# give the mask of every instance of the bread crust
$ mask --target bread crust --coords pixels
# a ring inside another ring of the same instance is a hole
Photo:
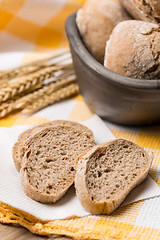
[[[12,149],[12,155],[14,162],[16,168],[18,172],[20,172],[21,164],[20,150],[23,145],[25,144],[26,140],[37,132],[41,131],[41,129],[46,128],[50,126],[62,125],[65,126],[71,126],[71,125],[76,128],[83,130],[81,131],[86,131],[90,137],[94,139],[94,136],[91,130],[85,126],[76,122],[69,121],[65,120],[56,120],[48,122],[36,126],[30,129],[28,129],[19,135],[17,142],[14,145]]]
[[[160,23],[160,1],[158,0],[120,0],[121,3],[124,7],[135,19],[139,20],[148,21],[146,22]]]
[[[22,163],[20,171],[20,177],[24,192],[31,198],[42,203],[53,203],[60,199],[66,192],[71,185],[73,184],[75,176],[69,181],[68,181],[66,186],[65,189],[60,189],[55,195],[51,194],[44,193],[39,191],[34,187],[30,184],[30,182],[29,178],[27,174],[28,169],[27,166],[28,164],[28,160],[27,156],[30,150],[30,144],[32,140],[40,135],[40,134],[44,134],[53,129],[53,130],[59,127],[64,127],[70,129],[76,129],[78,132],[83,133],[90,137],[90,142],[93,146],[95,144],[94,140],[94,136],[91,130],[88,131],[88,128],[84,126],[84,127],[77,123],[73,124],[75,126],[72,126],[72,122],[68,122],[71,124],[67,124],[69,123],[65,121],[58,121],[57,125],[52,126],[43,128],[30,137],[28,139],[23,146],[21,146],[20,154],[22,161]],[[77,126],[79,127],[74,127]]]
[[[147,156],[149,158],[150,162],[150,163],[146,171],[139,175],[128,188],[123,191],[123,194],[119,195],[119,198],[115,200],[103,202],[97,202],[91,199],[91,197],[88,190],[86,180],[87,168],[87,164],[89,160],[89,157],[93,156],[95,153],[103,148],[107,148],[111,143],[118,141],[123,141],[123,139],[118,139],[110,141],[109,142],[97,145],[88,151],[87,151],[79,157],[76,170],[75,184],[76,192],[78,198],[84,208],[89,212],[93,214],[109,214],[113,212],[124,200],[131,190],[144,181],[148,174],[150,166],[151,166],[153,159],[147,152]],[[134,145],[138,146],[144,152],[146,153],[146,151],[141,147],[136,144]],[[132,142],[128,141],[126,142],[130,143]]]
[[[18,140],[14,145],[12,149],[12,155],[15,166],[17,171],[19,172],[20,170],[20,164],[21,166],[19,159],[19,149],[20,145]]]
[[[160,75],[160,57],[159,53],[160,49],[160,29],[158,25],[152,23],[134,20],[125,21],[118,24],[114,29],[111,35],[109,40],[106,45],[105,59],[104,66],[112,71],[124,76],[141,79],[159,79]]]
[[[117,0],[99,0],[101,1],[94,0],[88,0],[83,6],[77,13],[76,22],[81,35],[84,42],[86,46],[92,55],[101,63],[105,62],[104,61],[105,44],[109,37],[114,27],[120,22],[131,18],[128,15]]]
[[[41,193],[43,192],[39,193],[35,188],[33,188],[29,182],[29,180],[27,176],[27,170],[21,168],[20,171],[20,177],[21,183],[23,187],[23,189],[26,195],[32,199],[39,202],[44,203],[54,203],[64,195],[70,186],[70,185],[64,190],[58,193],[60,194],[56,195],[52,195]]]

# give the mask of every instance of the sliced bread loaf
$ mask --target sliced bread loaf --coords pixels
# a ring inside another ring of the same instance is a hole
[[[12,154],[14,162],[15,165],[18,172],[20,171],[21,166],[20,149],[28,138],[37,132],[44,128],[52,126],[61,125],[66,126],[70,126],[75,127],[85,132],[94,140],[94,136],[91,130],[89,129],[85,126],[81,124],[75,122],[62,120],[54,120],[56,121],[52,121],[41,124],[34,127],[25,131],[21,134],[19,136],[17,141],[14,145],[12,150]]]
[[[126,140],[121,139],[117,139],[112,141],[95,146],[91,149],[79,156],[78,161],[76,168],[76,172],[75,183],[76,191],[78,198],[85,209],[91,213],[96,214],[109,214],[113,212],[123,201],[131,190],[137,185],[141,183],[147,176],[150,167],[152,162],[152,157],[141,147],[136,144]]]
[[[22,163],[20,171],[21,182],[25,192],[28,196],[37,201],[44,203],[52,203],[56,201],[61,197],[62,197],[67,190],[72,184],[74,180],[75,176],[75,171],[74,167],[75,161],[79,154],[88,149],[92,147],[95,143],[90,131],[84,131],[83,127],[75,127],[74,124],[69,126],[64,124],[52,126],[45,128],[31,136],[20,149],[20,156],[22,160]]]

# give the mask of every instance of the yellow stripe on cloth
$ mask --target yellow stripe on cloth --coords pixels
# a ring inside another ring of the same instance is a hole
[[[57,11],[57,13],[50,16],[47,22],[43,24],[38,24],[38,20],[42,17],[39,15],[37,15],[37,22],[33,21],[28,17],[26,19],[26,14],[23,18],[23,14],[18,12],[23,8],[25,15],[29,5],[29,3],[32,8],[32,3],[36,0],[2,0],[0,3],[0,30],[4,32],[8,33],[17,38],[23,41],[28,41],[34,44],[34,50],[36,51],[40,50],[41,51],[53,49],[63,47],[67,47],[68,45],[64,27],[66,19],[70,14],[76,11],[81,7],[85,0],[68,0],[61,9],[57,8]],[[50,0],[54,2],[58,5],[56,0]],[[40,4],[39,0],[36,4]],[[28,11],[28,16],[31,14]],[[25,5],[27,2],[27,8]],[[36,8],[35,10],[35,16],[36,14]],[[54,12],[56,11],[53,8]],[[9,50],[12,47],[10,46]],[[1,42],[1,36],[0,39]]]
[[[3,30],[8,24],[13,17],[13,15],[4,11],[0,9],[0,30]]]
[[[56,234],[65,235],[79,239],[88,240],[86,239],[104,240],[118,239],[125,240],[156,240],[160,239],[160,231],[155,229],[141,227],[135,226],[133,224],[118,222],[114,220],[109,220],[102,218],[101,219],[95,218],[89,218],[85,217],[81,218],[74,218],[67,220],[57,220],[46,222],[48,221],[42,221],[28,214],[25,214],[24,212],[8,206],[7,204],[0,203],[0,221],[4,223],[17,223],[27,228],[32,232],[37,234],[44,235]]]
[[[65,35],[64,32],[64,24],[67,17],[72,13],[78,9],[81,5],[81,4],[74,5],[71,3],[75,1],[72,1],[68,0],[66,5],[62,8],[63,9],[52,18],[50,20],[45,26],[44,28],[41,28],[36,40],[36,44],[39,45],[49,47],[64,47],[64,43],[62,44],[61,45],[62,41],[68,42]],[[54,35],[54,40],[53,38]]]
[[[56,30],[48,28],[49,27],[43,27],[45,28],[41,28],[38,34],[35,42],[37,43],[35,44],[45,47],[57,48],[60,47],[60,44],[63,38],[63,33],[60,32]]]
[[[93,116],[93,112],[90,111],[88,107],[84,101],[83,102],[77,101],[70,115],[69,114],[68,120],[74,121],[81,122],[85,121],[89,119]],[[79,114],[80,113],[82,114]]]
[[[17,12],[19,11],[26,1],[27,0],[1,0],[0,3],[0,9],[1,9],[6,12],[11,13],[11,14],[16,15]],[[0,18],[1,20],[1,15]]]
[[[137,138],[136,141],[136,143],[141,145],[141,146],[150,148],[155,149],[160,149],[160,135],[149,134],[141,133],[140,133]]]
[[[13,126],[18,125],[33,125],[35,126],[43,123],[48,122],[48,119],[41,117],[36,116],[32,115],[34,116],[29,116],[25,117],[21,116],[16,120],[14,121]]]
[[[112,129],[112,131],[116,138],[122,138],[135,142],[138,136],[138,133],[132,132],[121,130],[116,129]]]
[[[8,117],[1,119],[0,120],[0,127],[12,127],[17,120],[19,118],[15,116],[8,116]]]
[[[19,17],[14,17],[10,22],[6,28],[6,32],[7,32],[15,36],[28,41],[31,42],[35,42],[37,36],[40,30],[40,26],[26,20]]]

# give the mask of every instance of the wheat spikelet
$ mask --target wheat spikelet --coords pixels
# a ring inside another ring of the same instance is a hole
[[[35,74],[32,74],[29,76],[18,79],[16,82],[9,82],[8,85],[0,90],[0,103],[12,98],[17,95],[30,89],[38,84],[42,84],[42,82],[46,79],[53,77],[56,71],[70,67],[72,66],[70,65],[59,65],[61,66],[56,66],[49,68],[44,69]]]
[[[59,60],[56,60],[56,58],[60,57],[70,52],[68,50],[64,50],[59,53],[53,55],[53,56],[40,60],[33,62],[29,64],[24,65],[20,67],[18,67],[8,71],[0,71],[0,80],[4,80],[7,81],[11,79],[15,78],[19,76],[25,75],[39,70],[42,68],[50,66],[49,62],[48,64],[47,61],[54,60],[55,58],[54,64],[50,64],[53,65],[58,64]]]
[[[15,101],[14,100],[10,100],[10,101],[2,103],[0,106],[0,111],[1,111],[6,108],[9,107],[7,106],[11,104]]]
[[[67,55],[68,51],[65,51],[46,59],[41,60],[9,71],[0,71],[0,118],[5,116],[14,110],[23,110],[26,106],[26,110],[23,112],[29,113],[37,111],[42,108],[68,97],[78,93],[78,86],[75,82],[76,78],[74,73],[70,55]],[[17,77],[24,74],[28,74],[27,75],[18,79],[14,79],[16,75]]]
[[[21,110],[26,106],[29,104],[31,104],[36,100],[41,97],[47,94],[51,94],[54,91],[65,86],[74,82],[75,82],[76,79],[74,75],[68,78],[59,80],[60,81],[56,81],[50,84],[30,93],[19,98],[16,98],[3,103],[0,106],[0,118],[1,118],[12,112],[14,110]]]
[[[0,118],[2,118],[13,111],[13,110],[20,109],[17,105],[18,101],[19,102],[21,98],[21,95],[20,98],[16,97],[15,98],[8,101],[0,104]]]
[[[10,107],[9,105],[13,104],[14,108],[16,108],[16,103],[18,102],[24,97],[28,96],[28,95],[33,93],[34,91],[39,89],[41,87],[37,85],[37,86],[33,88],[31,92],[27,92],[27,90],[25,93],[21,93],[20,95],[14,97],[14,98],[0,104],[0,114],[1,112],[1,111],[7,108],[9,109]]]
[[[58,82],[54,82],[48,85],[43,87],[36,91],[21,98],[15,102],[15,108],[24,108],[27,104],[31,104],[32,103],[39,98],[45,95],[49,95],[50,94],[56,90],[65,86],[74,82],[75,82],[76,79],[74,75],[72,78],[59,80]]]
[[[14,102],[16,101],[13,100],[11,100],[5,103],[2,103],[0,106],[0,118],[2,118],[11,112],[15,109]]]
[[[3,80],[7,81],[11,79],[13,79],[19,76],[20,76],[31,73],[39,69],[38,68],[37,66],[29,66],[27,67],[22,67],[17,69],[11,70],[13,71],[8,71],[0,75],[0,80],[3,81],[1,80],[5,81]]]
[[[78,94],[79,90],[78,84],[74,83],[67,86],[55,91],[49,95],[45,95],[40,98],[36,101],[26,107],[27,108],[23,110],[24,115],[25,114],[27,114],[35,112],[47,106],[59,101],[67,98],[72,96],[76,94]]]
[[[7,107],[0,111],[0,118],[3,118],[4,117],[14,110],[13,105],[11,104],[7,106]]]
[[[8,81],[6,80],[1,80],[0,83],[0,89],[4,88],[8,86]]]
[[[57,60],[55,63],[47,64],[49,63],[45,64],[42,64],[44,65],[30,67],[26,69],[26,72],[22,72],[20,70],[18,74],[17,75],[17,76],[16,75],[10,76],[10,79],[9,77],[5,79],[0,79],[0,89],[3,88],[7,87],[9,82],[9,80],[14,80],[15,78],[16,77],[25,75],[25,76],[29,75],[33,73],[33,74],[37,72],[46,68],[53,67],[53,66],[57,66],[57,69],[61,67],[60,66]]]

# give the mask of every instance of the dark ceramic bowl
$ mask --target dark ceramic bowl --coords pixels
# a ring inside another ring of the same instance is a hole
[[[160,122],[160,80],[143,80],[125,77],[115,73],[109,70],[102,65],[94,59],[92,55],[89,53],[81,39],[79,32],[77,28],[75,19],[77,14],[75,13],[68,17],[66,24],[66,32],[69,40],[73,61],[74,66],[77,78],[81,93],[86,103],[90,106],[92,110],[102,117],[110,121],[121,124],[126,125],[135,125],[150,124]]]

